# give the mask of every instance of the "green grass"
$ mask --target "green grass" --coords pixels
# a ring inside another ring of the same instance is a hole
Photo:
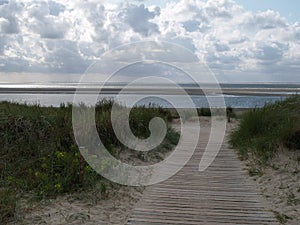
[[[211,116],[211,112],[210,108],[198,108],[197,111],[199,116],[210,117]]]
[[[14,216],[16,205],[17,200],[16,193],[14,193],[14,191],[6,189],[0,189],[0,220],[1,224],[4,224],[14,217]]]
[[[266,165],[277,151],[279,146],[284,146],[290,149],[300,149],[300,96],[292,96],[283,101],[277,102],[274,104],[269,104],[262,108],[256,108],[244,114],[241,119],[239,127],[230,135],[230,144],[237,149],[240,157],[243,160],[250,158],[254,159],[257,165]]]
[[[14,216],[17,201],[19,196],[29,193],[39,198],[50,197],[54,197],[60,194],[77,191],[84,188],[89,188],[96,184],[101,183],[101,189],[104,193],[110,185],[109,182],[99,175],[85,162],[83,166],[84,176],[81,176],[79,170],[80,154],[73,135],[72,124],[72,106],[62,104],[59,108],[51,107],[42,107],[38,105],[26,105],[14,103],[2,102],[0,106],[0,225]],[[110,120],[110,113],[113,102],[110,100],[103,100],[96,105],[96,112],[95,119],[99,136],[106,147],[114,154],[116,148],[126,150],[115,136]],[[130,123],[133,133],[141,138],[149,137],[150,133],[148,128],[149,122],[153,117],[159,117],[164,119],[168,123],[172,120],[171,113],[161,108],[150,105],[151,106],[136,107],[131,110],[130,117]],[[167,144],[171,146],[178,143],[179,137],[175,131],[169,128],[163,146]]]

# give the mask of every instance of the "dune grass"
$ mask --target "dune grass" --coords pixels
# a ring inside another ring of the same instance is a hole
[[[288,98],[286,100],[277,102],[273,104],[268,104],[264,107],[254,109],[244,114],[241,119],[239,127],[230,135],[230,144],[237,150],[239,155],[242,160],[246,160],[250,158],[258,165],[263,166],[268,164],[280,146],[281,146],[291,149],[300,149],[300,96],[296,95]],[[251,168],[249,172],[253,175],[260,173],[256,168]]]
[[[80,175],[79,167],[81,156],[73,136],[72,123],[72,106],[62,104],[59,108],[51,107],[42,107],[38,105],[27,105],[14,103],[2,102],[0,105],[0,224],[4,224],[14,217],[16,203],[20,197],[30,194],[39,198],[50,197],[54,197],[60,194],[73,192],[85,188],[89,188],[100,182],[102,186],[101,190],[105,191],[109,182],[99,175],[84,161],[83,166],[84,177]],[[125,149],[115,136],[110,120],[110,113],[113,102],[110,100],[103,100],[96,105],[96,125],[100,138],[109,151],[113,154],[115,149]],[[170,112],[156,106],[135,107],[131,110],[130,117],[130,123],[133,133],[142,138],[146,137],[150,134],[148,129],[149,121],[154,117],[162,117],[168,124],[172,119]],[[178,144],[179,135],[172,129],[168,127],[168,133],[162,146]]]

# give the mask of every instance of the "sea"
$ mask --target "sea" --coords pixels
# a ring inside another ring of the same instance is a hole
[[[260,108],[267,104],[268,104],[283,100],[290,96],[300,92],[300,84],[264,83],[249,83],[245,84],[220,84],[222,92],[220,93],[210,92],[209,99],[220,99],[220,96],[225,102],[226,106],[229,106],[233,108]],[[8,83],[0,83],[0,102],[5,101],[30,104],[38,104],[42,106],[52,106],[57,107],[64,103],[64,104],[73,103],[77,85],[76,83],[50,83],[46,84],[26,83],[22,84]],[[189,107],[185,99],[186,96],[179,94],[162,93],[154,94],[152,90],[151,94],[137,102],[136,105],[149,105],[149,103],[157,105],[166,108],[174,108],[174,105],[181,108],[185,108]],[[209,107],[208,96],[194,91],[200,88],[187,84],[181,84],[180,86],[185,89],[193,91],[193,94],[188,94],[194,103],[194,106],[198,108]],[[120,84],[110,84],[106,86],[106,91],[98,95],[98,100],[105,99],[112,99],[116,98],[119,92],[125,84],[118,83]],[[95,93],[87,92],[81,100],[84,103],[88,105],[94,104],[95,103],[91,100]],[[93,87],[93,91],[98,88],[92,84],[86,84],[87,91]],[[140,94],[133,91],[128,96],[137,96]],[[167,96],[169,100],[164,100]],[[122,103],[126,106],[126,101]]]

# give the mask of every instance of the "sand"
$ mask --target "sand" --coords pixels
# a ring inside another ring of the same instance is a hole
[[[10,224],[25,224],[36,225],[40,224],[55,225],[63,225],[67,224],[74,225],[81,225],[83,224],[88,225],[113,224],[118,225],[125,224],[132,208],[142,195],[143,189],[145,188],[140,187],[138,188],[121,186],[118,190],[110,190],[107,196],[101,196],[100,191],[96,192],[97,188],[83,193],[77,193],[70,195],[61,196],[51,200],[44,200],[38,203],[29,203],[24,201],[21,205],[21,209],[20,214],[14,223]]]
[[[286,222],[286,224],[293,224],[298,225],[300,220],[300,150],[289,150],[281,148],[275,158],[272,161],[272,165],[264,170],[262,176],[255,176],[254,178],[256,181],[266,199],[271,203],[271,209],[275,214],[279,221]]]

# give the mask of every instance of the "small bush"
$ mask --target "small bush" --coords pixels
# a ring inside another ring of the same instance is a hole
[[[199,108],[201,109],[197,109],[198,115],[201,116],[210,117],[211,116],[211,112],[210,108]]]

